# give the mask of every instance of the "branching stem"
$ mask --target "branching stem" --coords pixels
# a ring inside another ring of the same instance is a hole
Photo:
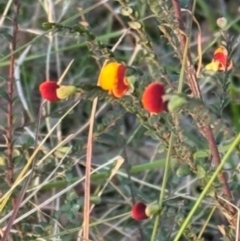
[[[7,144],[7,177],[6,179],[9,186],[13,184],[14,179],[13,175],[14,175],[13,151],[13,103],[14,81],[14,73],[15,57],[15,53],[17,41],[18,23],[18,16],[20,4],[19,0],[15,0],[13,6],[13,10],[14,14],[13,19],[13,30],[11,42],[11,52],[9,70],[9,74],[7,84],[8,101],[7,108],[7,128],[6,132]]]
[[[202,127],[198,127],[203,134],[207,141],[213,158],[213,162],[216,168],[220,165],[221,161],[221,160],[215,139],[213,135],[213,133],[210,126],[206,125]],[[195,69],[192,64],[191,56],[188,54],[187,60],[186,73],[187,80],[190,88],[194,96],[199,98],[202,99],[201,92],[198,83]],[[178,22],[179,30],[178,36],[182,52],[184,51],[186,43],[186,37],[184,34],[184,28],[182,19],[180,6],[179,1],[180,0],[172,0],[172,4],[174,12],[175,18],[176,18]],[[222,183],[222,192],[227,199],[230,200],[232,198],[225,174],[221,172],[218,177],[220,182]],[[233,214],[236,211],[229,205],[225,206],[229,212]]]

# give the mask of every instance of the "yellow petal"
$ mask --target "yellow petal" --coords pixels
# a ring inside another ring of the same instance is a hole
[[[68,85],[70,86],[61,85],[60,86],[56,91],[57,97],[60,99],[65,99],[74,94],[77,92],[77,88],[74,86]]]
[[[206,65],[205,68],[206,71],[210,71],[217,72],[219,69],[219,62],[211,62],[211,63]]]
[[[105,90],[112,90],[114,87],[116,80],[117,82],[117,77],[118,69],[121,64],[120,64],[116,62],[111,62],[102,67],[98,80],[98,86]]]

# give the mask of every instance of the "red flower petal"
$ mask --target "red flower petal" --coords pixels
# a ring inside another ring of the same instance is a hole
[[[142,102],[143,108],[151,113],[159,113],[168,109],[162,98],[165,93],[165,90],[163,84],[159,82],[153,82],[146,87],[142,96]]]
[[[127,91],[130,87],[125,76],[125,66],[121,64],[118,68],[117,70],[117,74],[116,79],[114,85],[114,86],[111,93],[117,98],[119,98],[123,96]]]
[[[146,206],[144,203],[140,202],[139,202],[135,204],[134,204],[132,208],[131,214],[132,218],[139,221],[142,220],[147,219],[148,217],[145,212]]]
[[[213,55],[215,56],[213,57],[214,61],[221,63],[223,66],[226,66],[227,62],[227,55],[226,55],[223,53],[219,52]]]
[[[219,66],[218,70],[222,71],[229,70],[232,68],[233,64],[231,60],[228,61],[228,53],[227,49],[223,47],[219,47],[215,52],[213,57],[213,61],[215,62],[219,62]]]
[[[43,99],[54,102],[60,100],[57,96],[56,91],[59,87],[59,86],[55,81],[49,80],[51,81],[46,81],[40,84],[39,89],[41,95]]]

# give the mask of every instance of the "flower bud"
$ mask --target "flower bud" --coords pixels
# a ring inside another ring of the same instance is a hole
[[[43,99],[53,102],[60,101],[60,100],[65,99],[74,94],[79,90],[74,86],[70,85],[69,86],[65,85],[60,85],[56,83],[58,82],[51,80],[48,81],[46,81],[40,84],[39,89],[41,95]]]
[[[61,99],[58,97],[56,92],[59,87],[59,86],[56,81],[50,80],[48,81],[46,81],[40,84],[39,89],[41,95],[43,99],[53,102],[59,101]]]
[[[69,86],[65,85],[60,85],[60,86],[56,91],[56,93],[59,99],[65,99],[72,95],[76,93],[78,89],[74,86],[70,85]]]
[[[138,221],[140,221],[148,218],[148,217],[145,212],[146,206],[145,204],[141,202],[138,202],[134,204],[132,208],[131,215],[132,218]]]
[[[220,29],[225,29],[226,28],[228,23],[226,18],[222,17],[220,18],[218,18],[216,24],[217,22],[218,27],[222,28]]]
[[[142,96],[142,104],[144,109],[148,111],[152,114],[157,114],[159,113],[167,110],[167,106],[165,101],[164,103],[163,96],[165,95],[165,91],[164,86],[161,82],[152,82],[154,83],[150,83],[145,89]]]
[[[150,217],[159,212],[160,210],[160,208],[158,204],[151,204],[147,206],[145,210],[146,215],[149,217]]]

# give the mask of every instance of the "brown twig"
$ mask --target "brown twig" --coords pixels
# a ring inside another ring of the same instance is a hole
[[[14,83],[15,79],[14,76],[15,56],[15,52],[17,43],[18,23],[18,19],[20,4],[19,0],[15,0],[13,4],[13,31],[10,46],[11,52],[9,70],[9,74],[7,84],[7,92],[8,96],[7,107],[7,127],[6,131],[7,149],[7,175],[6,180],[10,188],[13,184],[14,180],[14,173],[13,152],[13,101]],[[3,236],[7,237],[4,232]],[[13,198],[13,206],[15,201]]]
[[[194,96],[199,98],[202,99],[201,92],[197,80],[195,68],[193,67],[191,57],[189,53],[188,52],[186,75],[189,86]],[[216,167],[220,164],[221,160],[215,139],[212,132],[211,127],[208,125],[204,125],[206,126],[199,127],[204,136],[208,142],[209,147],[213,158],[213,162]],[[179,31],[178,36],[180,44],[182,51],[185,49],[186,41],[186,37],[184,34],[184,27],[182,19],[180,6],[179,4],[179,0],[172,0],[173,10],[174,10],[174,14],[178,22]],[[222,191],[225,196],[228,200],[231,200],[232,196],[228,185],[226,177],[224,173],[219,174],[219,180],[222,184]],[[229,205],[225,208],[231,213],[235,213],[235,210]]]
[[[91,178],[91,170],[92,156],[93,134],[94,120],[97,106],[98,98],[95,98],[93,101],[92,109],[91,113],[88,136],[87,146],[86,163],[85,175],[84,194],[84,210],[83,214],[84,218],[83,223],[83,239],[85,240],[89,240],[89,235],[90,209],[90,198],[91,192],[90,194]]]
[[[6,179],[9,186],[13,184],[14,179],[13,177],[14,173],[13,152],[13,102],[14,80],[14,73],[15,57],[15,53],[17,41],[18,23],[18,17],[19,9],[20,5],[19,0],[15,0],[13,6],[13,10],[14,14],[13,19],[13,32],[11,42],[11,53],[9,70],[9,74],[7,84],[8,101],[7,108],[7,128],[6,132],[7,144],[7,177]]]
[[[8,236],[9,236],[10,231],[16,217],[19,210],[21,206],[22,201],[24,197],[29,184],[33,176],[36,162],[36,158],[35,158],[32,163],[31,171],[29,176],[26,179],[25,183],[24,183],[20,193],[19,194],[14,206],[14,208],[11,217],[10,217],[6,228],[4,232],[4,234],[1,240],[2,241],[6,241]],[[38,113],[38,119],[36,127],[36,134],[35,138],[34,149],[36,149],[37,148],[39,132],[39,128],[41,119],[41,111],[42,107],[45,102],[44,102],[40,105]]]

